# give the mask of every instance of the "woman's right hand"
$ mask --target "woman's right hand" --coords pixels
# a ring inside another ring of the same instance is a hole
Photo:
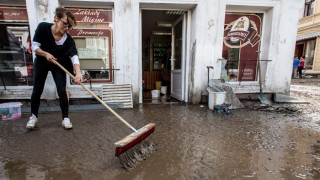
[[[52,55],[50,53],[46,53],[45,58],[46,56],[47,61],[54,63],[56,63],[54,62],[58,59],[56,58]]]

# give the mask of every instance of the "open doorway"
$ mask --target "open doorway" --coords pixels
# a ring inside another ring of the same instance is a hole
[[[295,54],[294,55],[299,57],[299,58],[303,56],[304,56],[304,42],[300,43],[296,43]]]
[[[183,79],[182,74],[183,53],[184,43],[183,38],[184,36],[183,32],[184,32],[183,28],[185,27],[183,22],[185,14],[185,11],[159,10],[142,10],[142,65],[143,103],[168,103],[180,101],[182,97],[182,83]]]

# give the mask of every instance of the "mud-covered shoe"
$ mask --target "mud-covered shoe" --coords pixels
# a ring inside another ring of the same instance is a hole
[[[29,120],[26,126],[27,129],[31,130],[35,128],[37,121],[38,123],[38,119],[33,113]]]
[[[71,123],[69,118],[64,118],[62,122],[62,127],[65,129],[72,129],[72,123]]]

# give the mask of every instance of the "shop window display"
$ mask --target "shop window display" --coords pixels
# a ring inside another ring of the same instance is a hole
[[[89,78],[91,83],[113,83],[113,72],[112,49],[112,10],[93,9],[89,9],[67,8],[75,15],[77,22],[77,26],[68,32],[73,38],[76,44],[81,68],[83,72],[87,76],[91,76]]]
[[[32,74],[33,60],[31,50],[31,46],[27,13],[25,8],[21,7],[0,7],[0,14],[1,12],[0,20],[1,24],[0,25],[0,85],[5,87],[8,86],[33,86],[33,78]]]
[[[225,77],[225,81],[229,82],[248,81],[257,81],[257,62],[258,52],[260,47],[261,33],[261,22],[262,14],[231,13],[226,13],[225,18],[224,36],[223,49],[222,58],[223,56],[223,62],[222,77]]]

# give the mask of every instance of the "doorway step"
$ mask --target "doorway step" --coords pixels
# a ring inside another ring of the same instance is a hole
[[[160,94],[159,97],[156,98],[152,97],[152,92],[147,90],[146,89],[143,93],[143,103],[146,104],[175,104],[179,103],[179,101],[171,97],[167,94]]]

